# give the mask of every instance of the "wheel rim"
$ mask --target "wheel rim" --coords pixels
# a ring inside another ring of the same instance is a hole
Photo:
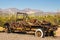
[[[41,36],[41,32],[39,31],[35,33],[37,34],[36,35],[39,37]]]
[[[9,30],[7,28],[3,31],[7,32]]]

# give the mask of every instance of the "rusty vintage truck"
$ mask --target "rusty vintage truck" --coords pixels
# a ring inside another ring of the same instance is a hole
[[[49,22],[45,21],[45,20],[41,22],[39,20],[32,18],[34,19],[29,19],[28,15],[25,13],[21,13],[17,12],[16,16],[16,20],[11,22],[12,23],[5,23],[4,25],[6,30],[4,31],[6,32],[10,32],[8,33],[13,32],[24,32],[29,33],[29,32],[34,34],[36,36],[41,37],[45,37],[46,35],[53,36],[54,36],[54,31],[58,30],[57,29],[57,25],[53,25]]]

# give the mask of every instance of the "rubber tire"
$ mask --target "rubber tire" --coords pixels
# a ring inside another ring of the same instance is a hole
[[[37,29],[35,32],[35,36],[39,37],[44,38],[44,33],[43,29]],[[41,34],[41,36],[37,36],[37,32],[40,32]]]

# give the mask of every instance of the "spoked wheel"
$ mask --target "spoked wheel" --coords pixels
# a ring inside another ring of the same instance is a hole
[[[35,33],[35,36],[43,38],[44,37],[44,33],[42,29],[37,29]]]

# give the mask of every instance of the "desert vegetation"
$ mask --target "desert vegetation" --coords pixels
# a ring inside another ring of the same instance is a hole
[[[45,20],[51,22],[52,24],[56,24],[60,25],[60,15],[59,17],[60,13],[59,15],[58,13],[54,15],[48,14],[50,15],[46,15],[40,16],[42,15],[38,16],[30,15],[29,16],[30,19],[34,18],[39,20],[40,21]],[[16,15],[9,16],[11,15],[8,16],[7,14],[7,16],[3,15],[5,16],[1,15],[0,18],[0,26],[4,26],[2,25],[6,22],[11,22],[11,20],[15,20],[16,19]],[[20,15],[20,17],[21,17],[21,16]]]

